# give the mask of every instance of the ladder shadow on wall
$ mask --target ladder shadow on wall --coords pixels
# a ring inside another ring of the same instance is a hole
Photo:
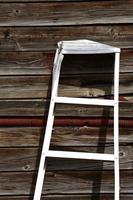
[[[42,122],[41,123],[40,134],[39,143],[39,147],[36,155],[35,168],[36,172],[33,174],[31,186],[30,191],[30,195],[29,200],[33,200],[33,196],[35,189],[36,182],[37,178],[37,174],[39,166],[40,158],[41,154],[41,150],[43,143],[44,135],[46,126],[46,122],[48,114],[49,106],[49,98],[51,95],[51,88],[52,78],[52,74],[51,74],[49,79],[47,91],[46,99],[44,99],[44,101],[46,100],[46,103],[44,103],[45,107],[42,109],[44,110],[43,113],[43,117],[41,117]],[[46,161],[47,163],[47,160]]]
[[[77,84],[80,90],[79,91],[79,93],[81,93],[81,98],[82,97],[88,97],[89,93],[91,98],[96,98],[94,97],[105,98],[113,98],[113,94],[114,74],[114,54],[109,54],[107,55],[104,54],[100,55],[75,55],[75,59],[73,55],[68,55],[68,61],[67,58],[64,62],[64,66],[62,72],[62,74],[66,74],[68,75],[72,73],[76,76],[80,75],[81,79],[76,81],[69,81],[69,85],[73,86]],[[112,113],[109,107],[103,107],[101,115],[101,123],[99,131],[97,144],[95,153],[105,153],[106,147],[108,145],[107,138],[107,134],[108,128],[110,124],[108,119],[112,119]],[[101,200],[102,180],[102,175],[104,170],[104,163],[106,162],[101,161],[95,162],[97,161],[91,161],[91,166],[93,166],[93,169],[99,170],[99,172],[95,178],[91,177],[88,178],[92,180],[92,187],[91,200]],[[92,88],[91,92],[86,92],[84,88],[87,88],[88,85],[89,89],[92,85],[93,89]],[[62,84],[67,82],[68,81],[65,82],[62,78]],[[84,91],[83,95],[87,95],[87,96],[82,96],[82,92],[81,91]],[[87,76],[88,74],[89,78],[87,80]],[[112,165],[111,164],[111,169],[113,169]],[[110,126],[113,127],[113,124]]]

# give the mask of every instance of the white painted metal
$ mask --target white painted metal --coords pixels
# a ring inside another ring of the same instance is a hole
[[[114,106],[114,100],[99,99],[89,98],[91,99],[87,98],[75,98],[71,97],[73,98],[67,97],[56,97],[55,100],[56,103],[60,103],[73,104],[77,104],[92,105],[97,105],[110,106]]]
[[[46,154],[46,156],[50,157],[65,158],[80,159],[84,159],[99,160],[110,161],[114,161],[114,155],[110,154],[93,153],[79,152],[62,151],[49,150],[48,151]]]
[[[119,160],[119,65],[120,57],[120,53],[115,53],[115,59],[114,76],[114,99],[115,103],[114,110],[114,156],[115,154],[114,168],[115,174],[114,172],[115,179],[114,177],[115,185],[115,200],[119,200],[120,198],[120,183]]]
[[[100,54],[111,53],[120,52],[120,49],[115,47],[104,44],[101,43],[88,40],[74,40],[70,41],[62,41],[58,43],[59,48],[63,49],[62,50],[62,53],[65,54]]]
[[[52,85],[52,89],[50,105],[45,133],[40,161],[37,179],[33,200],[40,200],[45,172],[46,168],[46,157],[72,158],[75,159],[91,159],[95,160],[114,161],[115,181],[115,200],[119,200],[120,196],[119,195],[120,184],[119,165],[119,117],[119,105],[118,100],[119,92],[119,63],[120,49],[88,40],[79,40],[77,41],[63,41],[58,43],[58,47],[56,51],[54,62],[53,71]],[[93,153],[79,152],[61,151],[49,150],[51,136],[52,134],[52,129],[54,121],[54,111],[55,103],[81,104],[89,105],[110,106],[114,106],[114,154],[107,154]],[[61,65],[65,53],[71,54],[70,53],[76,54],[77,53],[83,54],[86,53],[92,54],[90,53],[115,53],[114,80],[114,100],[104,99],[95,99],[93,98],[89,99],[83,98],[61,97],[57,96],[59,80]]]

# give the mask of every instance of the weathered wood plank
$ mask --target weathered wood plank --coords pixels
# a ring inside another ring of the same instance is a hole
[[[50,75],[54,57],[54,52],[44,52],[1,52],[0,55],[0,75]],[[113,65],[112,61],[113,59],[112,55],[90,55],[92,56],[86,55],[66,55],[62,64],[62,74],[68,74],[72,75],[77,74],[83,74],[98,73],[96,74],[103,73],[112,73],[113,71]],[[126,50],[121,52],[120,72],[123,73],[129,72],[133,72],[133,50]],[[103,61],[104,58],[104,63]]]
[[[26,99],[22,100],[18,99],[12,100],[4,99],[6,100],[0,100],[0,107],[1,113],[0,111],[0,116],[43,116],[43,117],[47,115],[49,102],[45,100],[37,99]],[[112,108],[107,108],[100,106],[93,106],[71,105],[62,104],[56,106],[56,116],[61,116],[68,117],[66,116],[77,117],[111,117],[113,116],[113,112]],[[125,101],[124,102],[120,104],[120,117],[126,117],[128,118],[133,117],[133,104]]]
[[[91,194],[85,195],[71,195],[65,194],[67,195],[42,195],[41,199],[44,200],[47,198],[47,200],[92,200],[92,198],[100,200],[111,200],[113,199],[113,195],[111,194],[101,194],[89,195]],[[0,200],[31,200],[34,198],[31,196],[9,196],[11,197],[7,196],[2,196],[1,198],[0,196]],[[121,200],[132,200],[133,196],[132,194],[121,194],[120,196]]]
[[[55,50],[58,41],[63,40],[83,39],[83,38],[92,40],[100,42],[122,48],[132,48],[133,46],[133,25],[114,25],[114,23],[112,27],[112,25],[101,25],[95,26],[97,25],[81,26],[74,26],[64,27],[66,26],[58,27],[20,27],[1,27],[0,32],[0,51],[51,51]],[[12,7],[10,8],[15,10],[15,8],[13,4],[12,5],[13,7],[7,5],[8,7]],[[36,19],[34,21],[31,17],[33,23],[37,22]],[[130,5],[126,0],[126,5]],[[39,9],[43,6],[41,5],[40,4]],[[74,7],[70,4],[71,8],[73,8]],[[43,16],[45,17],[44,13],[43,11]],[[62,19],[61,15],[59,19]],[[123,23],[123,18],[121,18],[121,19]],[[46,22],[43,19],[42,22]],[[24,5],[27,7],[27,4]],[[20,6],[21,8],[21,4],[19,4]],[[91,23],[91,20],[87,20],[90,21]],[[56,23],[55,21],[54,26]]]
[[[5,3],[6,2],[10,3],[14,2],[12,3],[17,2],[18,4],[18,2],[22,3],[20,2],[38,2],[37,0],[18,0],[20,1],[16,0],[0,0],[0,2]],[[71,0],[48,0],[50,1],[46,0],[39,0],[39,2],[66,2],[71,2]],[[83,2],[86,0],[73,0],[73,2],[83,1]],[[104,1],[105,0],[103,0],[103,1]]]
[[[133,2],[129,0],[124,2],[118,1],[116,2],[112,1],[92,2],[85,2],[57,3],[20,3],[14,3],[10,4],[2,3],[0,5],[0,26],[42,26],[65,25],[77,25],[100,24],[109,24],[122,23],[120,24],[127,23],[132,23],[133,15]]]
[[[78,78],[78,74],[77,76],[67,77],[61,77],[59,89],[59,95],[62,96],[69,96],[73,97],[74,93],[78,93],[75,95],[78,97],[92,97],[108,95],[113,94],[114,75],[112,74],[106,74],[104,77],[103,74],[88,74],[90,75],[85,74],[83,76],[79,75],[81,79],[80,81]],[[133,77],[132,73],[123,73],[125,74],[120,74],[120,89],[119,93],[122,94],[130,93],[132,94],[133,89],[132,83]],[[70,93],[69,91],[70,89]]]
[[[113,130],[112,128],[107,126],[106,127],[102,126],[100,127],[78,126],[80,127],[77,126],[73,127],[54,127],[51,143],[52,145],[59,146],[74,146],[72,147],[81,146],[83,147],[88,146],[104,146],[106,142],[106,145],[109,145],[113,143]],[[126,144],[132,142],[132,128],[125,127],[127,128],[120,127],[120,131],[119,140],[120,144]]]
[[[54,53],[35,52],[1,52],[0,55],[0,75],[50,75],[54,57]]]
[[[87,194],[85,195],[92,193],[113,193],[114,189],[113,180],[113,171],[102,171],[104,172],[96,171],[85,171],[78,173],[80,172],[72,171],[65,171],[61,172],[58,171],[54,172],[48,172],[46,173],[45,184],[45,188],[43,189],[43,193],[48,194]],[[1,195],[28,195],[32,193],[33,193],[33,189],[35,182],[35,178],[36,174],[31,172],[2,172],[4,173],[0,173],[0,191]],[[132,193],[132,189],[133,175],[131,170],[121,171],[121,193]]]
[[[24,76],[26,77],[20,76],[12,76],[6,77],[8,76],[3,76],[1,77],[0,78],[1,85],[0,88],[1,94],[0,96],[4,98],[41,98],[47,98],[47,96],[48,90],[51,85],[50,82],[51,84],[50,75],[49,77],[45,76]]]
[[[1,148],[0,151],[0,171],[31,171],[36,170],[38,169],[38,165],[40,158],[40,149],[36,148]],[[66,170],[76,170],[80,171],[89,170],[107,170],[114,169],[114,163],[112,162],[103,162],[95,161],[87,160],[89,161],[84,160],[58,159],[52,158],[47,160],[47,171]],[[131,146],[120,146],[120,169],[125,169],[132,170],[133,154],[133,147]],[[62,150],[69,151],[76,151],[98,153],[96,152],[103,153],[108,153],[112,154],[113,152],[113,144],[112,146],[100,147],[78,147],[77,148],[73,147],[67,147]]]
[[[112,95],[113,93],[113,74],[106,74],[103,79],[103,74],[85,74],[83,75],[75,75],[61,76],[60,80],[59,93],[60,96],[81,97],[95,97],[107,95]],[[49,76],[0,76],[0,98],[33,98],[50,98],[51,82],[51,77]],[[133,88],[133,73],[127,73],[123,74],[120,74],[120,94],[132,94]]]
[[[96,73],[96,74],[103,73],[113,73],[114,67],[113,69],[114,63],[114,56],[110,54],[103,54],[99,55],[65,55],[62,65],[62,74],[85,74]],[[133,70],[133,56],[132,58],[133,51],[131,50],[123,50],[121,51],[120,64],[120,72],[132,72]],[[104,59],[104,63],[103,61]]]
[[[71,195],[65,194],[67,195],[42,195],[42,200],[45,200],[47,197],[47,200],[92,200],[92,198],[100,200],[111,200],[113,199],[113,195],[109,194],[101,194],[89,195],[91,194],[85,195],[79,195],[81,194],[75,195]],[[2,196],[1,198],[0,196],[0,200],[31,200],[34,198],[31,196]],[[121,200],[132,200],[133,196],[132,194],[121,194],[120,196]]]
[[[92,200],[92,198],[100,200],[111,200],[113,199],[113,195],[109,194],[101,194],[89,195],[91,194],[85,195],[71,195],[65,194],[67,195],[42,195],[42,200],[45,200],[47,197],[47,200]],[[0,196],[0,200],[31,200],[34,198],[31,196],[9,196],[11,197],[7,196],[2,196],[1,198]],[[132,200],[133,196],[132,194],[121,194],[120,196],[121,200]]]
[[[80,146],[84,147],[95,146],[108,146],[112,145],[113,141],[113,129],[107,126],[93,127],[87,126],[62,126],[64,127],[55,126],[54,129],[52,137],[51,144],[53,146],[58,146],[67,147],[71,146],[76,147]],[[0,147],[32,147],[36,147],[42,145],[42,140],[44,135],[44,131],[45,127],[4,127],[6,128],[2,127],[0,129]],[[120,145],[131,144],[132,144],[133,138],[133,128],[124,127],[120,127],[120,135],[119,139]]]

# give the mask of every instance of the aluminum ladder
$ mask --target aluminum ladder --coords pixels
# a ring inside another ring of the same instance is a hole
[[[114,162],[114,200],[120,200],[120,185],[119,162],[119,71],[120,53],[120,49],[118,48],[103,44],[89,40],[74,40],[72,41],[62,41],[58,43],[58,47],[56,51],[53,68],[52,79],[52,88],[50,104],[48,116],[43,144],[42,149],[39,167],[35,189],[33,200],[40,200],[41,196],[44,178],[45,173],[46,169],[46,157],[68,158],[77,159],[90,159],[95,160],[110,161]],[[92,105],[105,106],[109,106],[113,107],[114,111],[114,154],[93,153],[79,152],[61,151],[51,150],[49,149],[53,126],[54,120],[54,108],[56,103],[61,104],[61,103],[70,104]],[[58,88],[61,66],[65,54],[105,54],[108,53],[114,54],[114,96],[113,100],[107,99],[86,98],[82,98],[64,97],[58,96]]]

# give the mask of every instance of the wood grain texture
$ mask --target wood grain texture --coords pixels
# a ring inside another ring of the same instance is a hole
[[[5,3],[6,2],[11,3],[14,2],[12,3],[16,2],[18,3],[25,2],[38,2],[37,0],[18,0],[20,1],[16,0],[0,0],[0,2]],[[50,1],[46,0],[39,0],[39,2],[68,2],[72,2],[69,0],[48,0]],[[84,3],[85,0],[73,0],[73,2],[78,2],[79,1],[79,2],[83,1]]]
[[[87,39],[96,41],[122,48],[120,74],[120,100],[125,102],[120,103],[120,120],[124,121],[126,118],[126,127],[124,122],[120,122],[120,157],[121,179],[121,200],[133,200],[133,190],[132,186],[133,180],[133,127],[128,127],[130,120],[132,126],[133,112],[133,46],[133,0],[121,1],[111,1],[61,0],[0,0],[0,90],[0,200],[32,200],[35,185],[36,177],[46,122],[49,102],[51,83],[51,71],[57,42],[61,40]],[[113,166],[113,162],[107,162],[59,159],[47,159],[47,171],[42,199],[53,200],[112,200],[114,187]],[[65,105],[56,106],[57,115],[56,119],[65,121],[58,123],[53,129],[51,144],[51,149],[105,153],[113,153],[113,132],[110,124],[107,120],[105,127],[103,117],[113,117],[113,110],[108,108]],[[113,56],[77,56],[74,57],[69,55],[64,60],[63,65],[62,78],[60,84],[60,95],[80,97],[96,97],[112,94],[112,82]],[[99,127],[89,126],[87,119],[96,120],[96,122],[98,118],[102,120]],[[79,123],[81,119],[86,119],[83,123]],[[66,122],[68,119],[69,125]]]
[[[77,25],[100,24],[110,24],[121,23],[119,24],[128,23],[132,24],[133,14],[133,2],[129,0],[122,3],[119,1],[116,2],[112,1],[101,1],[100,3],[96,2],[82,2],[60,3],[13,3],[9,5],[5,3],[1,3],[0,7],[2,11],[0,17],[0,26],[42,26],[65,25]]]
[[[111,200],[113,199],[113,195],[109,194],[101,194],[89,195],[91,194],[85,195],[70,195],[66,194],[68,195],[42,195],[42,200],[45,200],[47,197],[47,200],[92,200],[93,196],[94,198],[94,199],[105,200]],[[32,196],[2,196],[1,198],[0,196],[0,200],[32,200]],[[132,200],[133,196],[132,194],[122,194],[120,195],[121,199],[122,200]]]
[[[45,100],[35,99],[28,99],[24,100],[18,99],[14,100],[10,99],[11,100],[8,99],[4,100],[0,100],[0,107],[1,113],[0,111],[0,116],[44,116],[42,117],[47,116],[49,102]],[[72,105],[60,104],[62,105],[57,105],[56,108],[55,112],[56,116],[73,117],[106,117],[112,117],[113,113],[113,110],[110,108],[104,108],[101,106],[90,106]],[[124,117],[131,118],[133,117],[133,106],[132,102],[124,101],[124,102],[120,104],[120,117]]]
[[[78,173],[80,172],[72,171],[57,171],[53,172],[48,172],[46,173],[45,182],[45,188],[43,188],[43,194],[78,194],[91,194],[93,191],[93,194],[98,193],[113,193],[114,188],[113,179],[113,171],[85,171]],[[0,175],[0,191],[1,195],[28,195],[33,193],[33,186],[34,188],[36,174],[31,172],[1,172]],[[121,193],[131,193],[132,191],[132,187],[133,175],[131,170],[121,171]]]
[[[1,148],[0,151],[0,172],[13,171],[11,172],[19,171],[26,172],[36,170],[38,170],[38,165],[40,158],[40,149],[36,148]],[[64,159],[50,158],[52,159],[47,159],[47,171],[54,171],[59,170],[61,171],[66,170],[70,170],[79,171],[90,170],[90,171],[95,170],[113,170],[114,166],[113,162],[108,162],[85,160]],[[132,170],[133,166],[132,167],[133,157],[133,150],[132,146],[120,146],[120,169]],[[107,153],[112,154],[113,152],[113,143],[112,146],[100,147],[101,146],[95,147],[76,147],[78,148],[72,147],[67,147],[63,148],[63,150],[68,151],[77,151],[93,153]],[[55,148],[59,150],[59,148],[55,147],[53,148]]]
[[[1,52],[0,55],[0,75],[49,75],[51,74],[51,70],[53,63],[54,56],[54,52],[52,53],[45,52],[47,53],[41,52]]]
[[[38,23],[36,27],[1,27],[0,32],[0,51],[55,51],[55,50],[57,46],[57,42],[61,40],[67,40],[84,39],[88,39],[100,42],[122,48],[132,49],[133,47],[133,25],[122,24],[114,25],[116,24],[110,25],[109,24],[103,25],[95,25],[83,26],[85,25],[79,26],[70,26],[66,27],[64,26],[54,27],[56,26],[48,27],[38,27]],[[9,5],[11,6],[12,5],[11,9],[15,9],[14,4]],[[127,6],[128,5],[128,1],[125,1]],[[31,21],[34,23],[34,20]],[[9,7],[7,3],[6,5]],[[27,4],[25,4],[26,8]],[[74,8],[71,6],[70,4],[71,8]],[[122,23],[123,21],[121,17]],[[87,20],[90,21],[91,23],[91,20]],[[42,6],[42,4],[39,5]],[[19,25],[21,25],[20,22]],[[130,8],[130,3],[129,6]],[[43,14],[45,17],[44,13]]]
[[[112,128],[107,126],[93,127],[85,125],[86,126],[62,126],[64,127],[55,126],[53,131],[51,143],[52,146],[71,147],[77,147],[79,146],[84,147],[95,146],[93,147],[100,146],[112,146],[113,140],[113,132]],[[42,145],[42,141],[44,134],[45,125],[44,123],[44,127],[1,127],[0,130],[0,147],[37,147]],[[120,145],[126,145],[126,144],[130,145],[132,144],[133,136],[133,128],[124,127],[120,127],[120,137],[119,139]]]
[[[114,94],[113,89],[113,74],[106,74],[103,79],[103,74],[86,74],[82,75],[74,75],[62,76],[60,77],[59,94],[60,96],[77,97],[99,97],[110,95]],[[39,98],[50,98],[51,82],[51,77],[49,76],[0,76],[0,99],[7,98],[13,98],[11,99],[19,98],[23,99],[24,98],[32,98],[30,99]],[[132,94],[133,88],[133,73],[123,73],[125,74],[120,74],[120,89],[119,93],[122,95]]]
[[[56,53],[52,52],[1,52],[0,55],[0,75],[7,75],[5,76],[12,75],[10,76],[17,75],[21,75],[25,76],[32,75],[50,75],[53,64],[54,54]],[[88,74],[97,73],[95,74],[112,73],[113,71],[113,56],[111,55],[76,55],[70,56],[72,55],[67,55],[64,59],[62,65],[62,75]],[[133,72],[133,50],[129,49],[131,50],[123,50],[121,54],[120,67],[120,73],[127,73]],[[103,61],[104,58],[104,63]]]

